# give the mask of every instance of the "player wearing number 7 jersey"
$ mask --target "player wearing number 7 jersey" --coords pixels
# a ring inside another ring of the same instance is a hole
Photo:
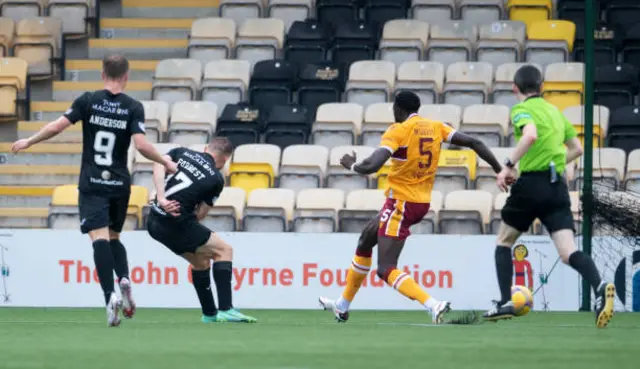
[[[391,170],[388,177],[388,187],[385,193],[387,199],[379,214],[366,225],[360,237],[354,258],[347,275],[346,286],[340,298],[336,301],[320,296],[320,305],[327,310],[332,310],[337,321],[343,322],[348,319],[350,305],[371,267],[373,248],[378,244],[378,258],[377,275],[403,295],[418,302],[431,313],[433,323],[438,324],[442,322],[444,314],[450,310],[450,302],[437,300],[424,291],[410,275],[397,268],[398,259],[406,239],[410,234],[410,227],[422,220],[429,210],[432,190],[435,179],[442,143],[447,142],[457,145],[471,148],[484,160],[488,162],[496,173],[500,172],[501,166],[492,153],[481,141],[458,132],[446,124],[421,117],[417,114],[420,107],[419,97],[414,92],[402,91],[396,96],[393,108],[394,116],[397,123],[391,125],[382,137],[380,147],[369,157],[358,163],[354,155],[345,155],[340,162],[344,167],[364,175],[376,173],[391,158]]]
[[[83,149],[79,183],[79,200],[80,227],[83,234],[88,233],[93,243],[95,265],[107,307],[107,326],[116,326],[120,324],[119,311],[122,306],[124,317],[131,318],[135,312],[135,304],[132,297],[126,250],[119,239],[127,213],[131,181],[127,164],[129,147],[132,138],[137,150],[145,157],[164,166],[169,172],[174,173],[177,168],[174,162],[160,155],[145,137],[144,109],[141,103],[123,93],[127,83],[129,63],[124,56],[112,55],[104,58],[102,75],[104,90],[85,93],[76,99],[70,108],[58,119],[48,124],[32,137],[14,142],[12,149],[16,153],[55,136],[77,122],[82,120]],[[122,302],[115,294],[113,272],[118,276],[122,297]]]

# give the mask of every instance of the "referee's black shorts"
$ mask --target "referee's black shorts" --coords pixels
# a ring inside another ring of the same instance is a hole
[[[178,221],[158,215],[152,210],[149,215],[147,223],[147,228],[148,232],[152,238],[161,243],[177,255],[181,255],[185,253],[195,253],[198,248],[206,244],[211,235],[212,231],[197,221],[195,217]]]
[[[522,232],[528,231],[534,220],[538,217],[550,234],[560,230],[569,229],[575,232],[573,215],[571,209],[571,204],[568,187],[564,177],[558,176],[557,182],[551,183],[549,170],[542,172],[524,172],[511,187],[511,192],[501,212],[502,220],[508,225]]]

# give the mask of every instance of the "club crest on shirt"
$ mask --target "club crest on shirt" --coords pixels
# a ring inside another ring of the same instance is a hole
[[[138,122],[139,127],[142,131],[146,133],[144,122],[140,121],[141,122]]]
[[[69,115],[74,111],[72,110],[74,109],[70,108],[63,114],[65,115]]]
[[[515,123],[516,123],[522,119],[531,119],[531,115],[527,113],[519,113],[515,115],[512,120],[514,124]]]

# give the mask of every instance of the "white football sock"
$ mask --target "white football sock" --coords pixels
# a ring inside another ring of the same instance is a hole
[[[433,311],[434,308],[441,302],[432,297],[431,297],[429,298],[428,298],[424,305],[429,311]]]
[[[348,311],[350,306],[350,302],[342,297],[341,295],[338,300],[336,302],[336,309],[342,312],[344,312]]]

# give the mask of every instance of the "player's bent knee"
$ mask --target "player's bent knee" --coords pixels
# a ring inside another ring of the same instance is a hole
[[[112,240],[118,240],[120,237],[120,233],[113,230],[109,229],[109,238]]]
[[[396,265],[386,264],[382,265],[378,265],[377,272],[378,277],[383,280],[386,281],[390,273],[395,269],[396,269]]]
[[[90,239],[94,242],[97,240],[102,239],[107,240],[107,241],[111,239],[108,227],[104,227],[98,229],[92,230],[88,232]]]

